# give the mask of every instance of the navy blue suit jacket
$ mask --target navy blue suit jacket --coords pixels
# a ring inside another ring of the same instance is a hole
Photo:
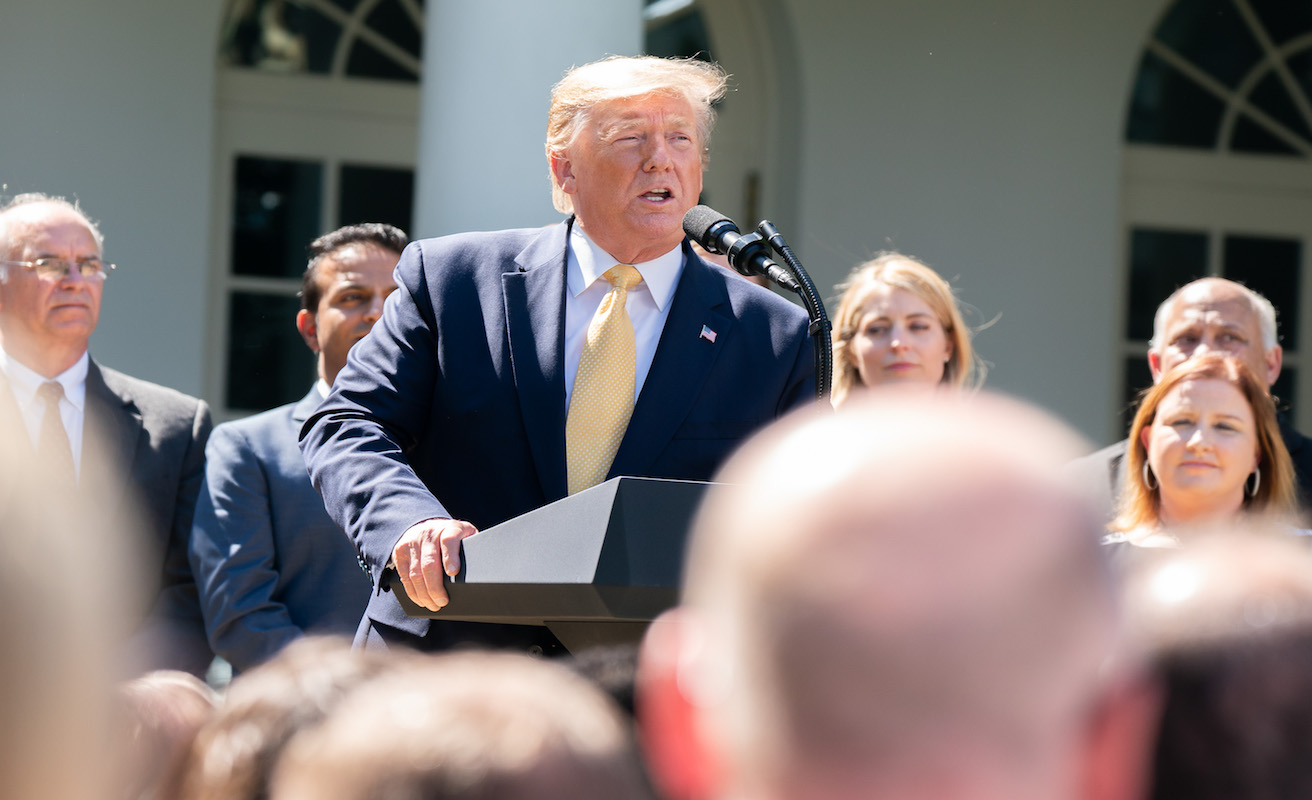
[[[429,620],[407,617],[384,583],[384,569],[401,534],[415,523],[438,516],[466,520],[483,529],[567,495],[563,327],[567,236],[571,222],[547,228],[458,235],[413,243],[403,252],[395,274],[399,289],[388,298],[381,322],[351,352],[330,396],[303,428],[302,447],[314,483],[334,519],[348,532],[371,571],[377,588],[366,613],[369,620],[418,637],[429,633]],[[790,409],[814,398],[814,357],[805,312],[790,302],[698,258],[684,241],[685,263],[651,367],[609,474],[707,481],[742,439]]]
[[[325,512],[322,500],[311,484],[296,440],[301,426],[322,399],[314,388],[302,400],[248,418],[219,425],[213,430],[206,449],[205,481],[200,488],[191,536],[190,561],[196,578],[209,641],[215,652],[239,670],[246,670],[268,659],[289,642],[307,633],[350,635],[356,631],[369,596],[370,582],[357,561],[353,545]]]

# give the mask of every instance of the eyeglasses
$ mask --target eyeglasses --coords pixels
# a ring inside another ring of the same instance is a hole
[[[110,271],[116,268],[115,264],[105,263],[98,259],[90,259],[75,263],[59,258],[44,258],[34,261],[22,261],[0,260],[0,265],[15,266],[34,271],[40,278],[51,280],[59,280],[69,275],[75,270],[84,278],[90,280],[104,280]]]

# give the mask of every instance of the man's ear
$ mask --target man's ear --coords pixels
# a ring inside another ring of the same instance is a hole
[[[1272,386],[1278,378],[1282,368],[1283,356],[1283,350],[1280,345],[1276,345],[1266,352],[1264,358],[1267,371],[1266,379],[1268,387]]]
[[[1154,349],[1150,349],[1147,354],[1148,362],[1153,382],[1155,383],[1160,379],[1161,373],[1161,358],[1159,353]]]
[[[573,170],[572,163],[566,154],[553,152],[550,156],[549,161],[551,171],[557,183],[566,194],[574,194],[577,190],[577,183]]]
[[[663,614],[650,625],[641,646],[635,689],[636,714],[641,743],[652,778],[665,797],[675,800],[698,800],[715,796],[719,786],[720,765],[713,744],[708,741],[699,713],[700,709],[687,695],[687,687],[680,685],[680,664],[685,662],[695,634],[687,611],[676,608]]]
[[[305,309],[301,309],[298,313],[296,319],[296,326],[303,339],[312,352],[319,353],[319,346],[317,340],[317,321],[315,315]]]

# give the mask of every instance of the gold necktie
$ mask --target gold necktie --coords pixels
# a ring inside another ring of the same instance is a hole
[[[56,381],[47,381],[38,388],[37,397],[45,406],[37,445],[39,466],[47,472],[49,477],[57,480],[64,485],[74,486],[77,484],[70,441],[62,421],[59,404],[64,395],[63,386]]]
[[[571,495],[602,482],[609,471],[633,410],[635,378],[635,337],[633,327],[625,306],[628,289],[642,281],[640,273],[632,266],[620,264],[608,270],[603,276],[613,285],[589,324],[578,367],[567,419],[566,432],[568,490]]]

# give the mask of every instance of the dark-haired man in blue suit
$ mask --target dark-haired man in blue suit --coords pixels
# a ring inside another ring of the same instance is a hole
[[[215,427],[206,448],[205,479],[198,498],[189,551],[210,645],[238,671],[245,671],[265,661],[289,643],[307,633],[347,635],[356,629],[368,599],[370,582],[360,570],[352,544],[325,512],[322,500],[310,482],[296,441],[302,424],[326,396],[352,345],[364,338],[380,317],[384,298],[396,288],[391,272],[408,240],[403,231],[389,225],[369,223],[343,227],[316,239],[310,246],[310,259],[302,279],[301,308],[294,321],[315,357],[318,379],[303,400]]]
[[[333,517],[352,536],[376,583],[357,641],[371,647],[401,642],[438,650],[464,641],[511,646],[544,646],[545,630],[407,618],[392,593],[403,590],[420,605],[437,610],[448,602],[443,579],[458,572],[460,539],[615,475],[708,480],[738,442],[754,430],[814,396],[813,354],[802,309],[695,256],[683,236],[682,217],[699,199],[714,102],[724,92],[724,72],[704,62],[614,57],[573,69],[553,90],[547,145],[556,208],[574,216],[551,228],[460,235],[411,244],[397,267],[398,286],[372,336],[354,349],[330,396],[303,428],[302,446],[312,478]]]

